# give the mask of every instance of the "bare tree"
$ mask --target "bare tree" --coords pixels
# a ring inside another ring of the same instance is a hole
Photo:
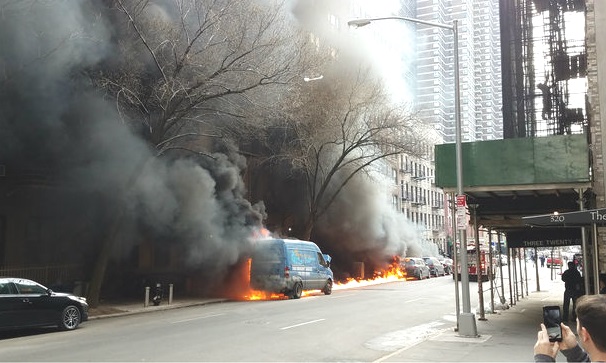
[[[331,74],[318,81],[299,84],[280,105],[281,112],[278,124],[272,127],[281,129],[279,133],[274,132],[265,140],[271,155],[268,160],[288,162],[292,171],[304,179],[306,187],[306,204],[307,214],[304,229],[301,237],[307,239],[311,236],[315,223],[328,209],[342,190],[355,176],[369,171],[374,162],[402,153],[419,154],[424,150],[420,146],[424,137],[420,122],[406,106],[391,104],[378,81],[372,78],[369,72],[359,70],[346,74]]]
[[[113,0],[109,15],[118,30],[116,48],[117,56],[103,67],[90,70],[89,74],[94,83],[106,92],[107,98],[114,101],[125,123],[133,125],[159,156],[173,150],[177,157],[183,153],[201,154],[212,158],[209,139],[222,138],[231,124],[241,122],[253,106],[251,97],[256,89],[287,84],[302,72],[302,64],[297,54],[300,44],[306,40],[289,26],[282,3],[261,2],[232,0],[180,0],[161,2],[130,0]],[[92,276],[88,298],[92,306],[97,305],[106,269],[125,209],[119,206],[97,260]],[[133,184],[148,161],[142,161],[130,179]]]
[[[199,152],[208,147],[200,138],[220,137],[223,124],[244,117],[250,101],[247,95],[258,87],[286,84],[301,72],[299,60],[295,53],[302,39],[288,24],[283,6],[279,2],[270,7],[254,2],[231,0],[178,0],[156,4],[146,1],[114,0],[114,18],[121,24],[123,33],[119,43],[119,67],[114,67],[108,72],[99,72],[92,76],[129,119],[142,123],[144,136],[160,154],[172,149],[194,149],[196,144]]]

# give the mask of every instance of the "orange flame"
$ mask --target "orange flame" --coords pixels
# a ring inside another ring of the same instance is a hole
[[[391,263],[383,270],[378,270],[373,273],[373,277],[368,279],[360,279],[348,278],[346,281],[337,283],[333,286],[333,290],[340,290],[353,288],[380,284],[397,281],[404,280],[407,278],[405,269],[400,266],[400,259],[398,256],[394,256]]]
[[[257,229],[252,232],[252,238],[257,239],[262,239],[267,238],[271,236],[271,233],[267,228],[263,227],[259,228],[261,229]]]
[[[333,286],[333,290],[343,290],[392,282],[406,280],[407,278],[405,269],[400,266],[400,260],[398,256],[394,256],[392,263],[387,266],[384,270],[379,270],[375,271],[372,278],[366,279],[359,279],[349,278],[342,282],[336,282]],[[288,296],[282,294],[270,293],[250,289],[243,297],[244,300],[269,300],[288,299]],[[302,296],[303,297],[312,296],[322,294],[321,290],[304,290]],[[248,281],[250,284],[250,271],[251,261],[249,258],[248,263]]]

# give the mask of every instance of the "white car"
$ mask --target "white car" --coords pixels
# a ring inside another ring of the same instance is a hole
[[[501,254],[500,253],[498,263],[503,266],[507,265],[508,264],[508,260],[507,255]]]

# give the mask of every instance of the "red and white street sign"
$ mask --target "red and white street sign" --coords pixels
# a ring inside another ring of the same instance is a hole
[[[466,206],[466,195],[457,195],[456,198],[456,207],[459,208],[465,208]]]

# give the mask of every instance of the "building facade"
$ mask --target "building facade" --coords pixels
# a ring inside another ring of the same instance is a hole
[[[463,141],[490,140],[502,138],[501,87],[499,14],[497,0],[459,0],[446,2],[439,0],[417,0],[416,5],[416,19],[445,24],[452,24],[453,20],[458,20],[459,44],[459,73],[462,131]],[[442,137],[445,143],[455,143],[455,138],[453,32],[435,27],[417,25],[417,39],[416,106],[421,111],[422,117],[433,124]]]

